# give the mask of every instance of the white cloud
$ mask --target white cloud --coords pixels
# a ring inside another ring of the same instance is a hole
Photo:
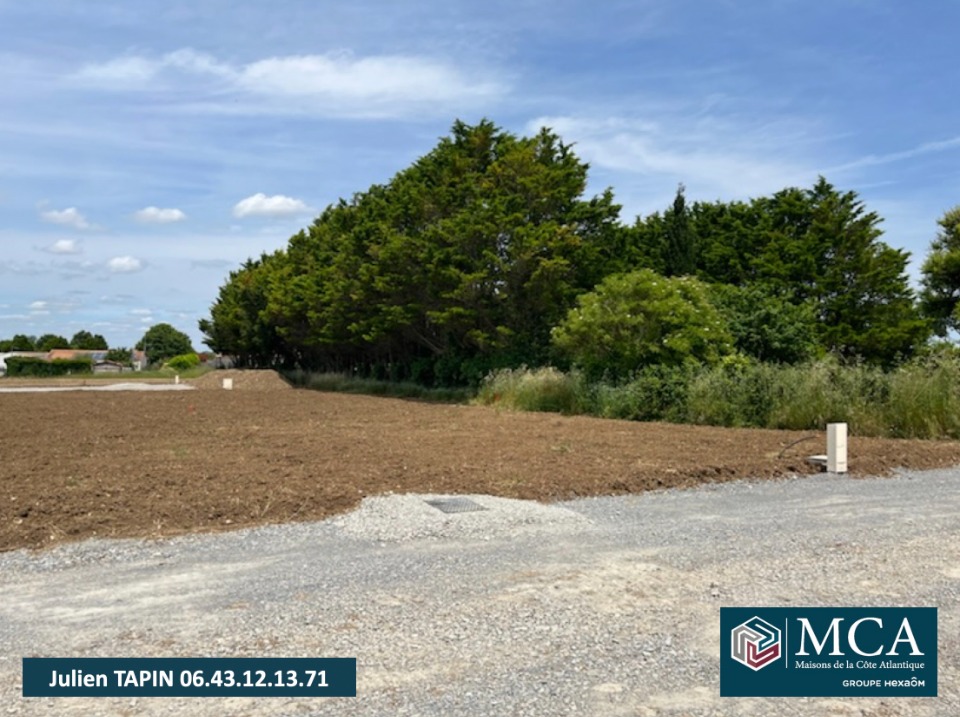
[[[183,49],[155,58],[127,56],[84,66],[72,78],[76,83],[114,90],[137,90],[172,87],[184,88],[183,78],[193,78],[191,87],[209,98],[207,109],[235,112],[305,112],[330,116],[390,116],[428,109],[445,112],[447,105],[469,103],[484,105],[507,91],[501,81],[482,78],[467,72],[442,59],[411,55],[375,55],[360,57],[344,52],[264,58],[247,64],[232,65],[190,49]],[[296,103],[269,103],[264,99],[296,98]],[[232,96],[229,101],[223,101],[224,91]]]
[[[159,63],[145,58],[132,56],[113,59],[105,63],[86,65],[74,76],[78,79],[99,83],[120,84],[129,83],[133,85],[146,82],[154,78],[161,66]]]
[[[186,214],[178,208],[168,208],[162,209],[154,206],[150,206],[135,212],[134,216],[137,221],[146,224],[167,224],[182,221],[186,218]]]
[[[48,302],[40,300],[31,303],[28,308],[32,311],[36,311],[43,310],[47,309],[48,305]]]
[[[657,122],[621,118],[543,117],[528,123],[528,130],[533,131],[543,126],[551,127],[567,142],[573,142],[578,155],[593,167],[624,174],[618,185],[618,197],[629,192],[632,184],[642,187],[647,195],[652,191],[664,191],[671,196],[678,183],[686,184],[689,196],[704,200],[745,198],[777,191],[787,186],[804,185],[814,181],[817,174],[809,158],[803,155],[811,143],[802,124],[767,119],[763,124],[753,127],[726,121],[721,116],[685,118],[681,111],[666,114]],[[656,197],[661,205],[664,197]]]
[[[143,268],[140,260],[130,256],[122,256],[110,259],[107,265],[108,269],[114,273],[131,273],[139,271]]]
[[[257,193],[238,202],[233,209],[233,216],[240,218],[253,216],[286,217],[306,213],[313,210],[301,200],[281,195],[267,196],[262,193]]]
[[[129,312],[134,315],[146,315],[148,316],[153,314],[152,310],[143,308],[138,309],[133,309]]]
[[[62,210],[50,210],[41,212],[41,218],[45,221],[50,223],[72,227],[78,229],[89,229],[91,226],[84,216],[74,207],[72,207]]]
[[[911,149],[882,155],[869,155],[848,163],[825,170],[830,174],[843,171],[865,167],[884,165],[905,160],[924,155],[960,149],[960,136],[945,140],[925,143]]]
[[[53,244],[46,248],[46,251],[56,254],[78,254],[82,252],[74,239],[60,239]]]
[[[245,66],[236,77],[236,84],[254,93],[292,97],[320,97],[370,101],[384,100],[397,101],[444,101],[497,94],[497,86],[491,83],[472,84],[455,68],[426,58],[403,56],[376,56],[357,58],[347,54],[335,55],[328,54],[268,58]]]

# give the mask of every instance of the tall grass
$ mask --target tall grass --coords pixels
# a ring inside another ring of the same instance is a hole
[[[493,372],[482,382],[477,395],[477,403],[500,406],[518,410],[565,413],[565,414],[588,412],[588,405],[584,400],[585,383],[580,374],[575,372],[564,373],[552,367],[532,369],[522,366],[516,369],[503,369]]]
[[[638,372],[631,380],[619,384],[586,382],[578,373],[565,374],[554,369],[518,369],[493,372],[481,385],[477,401],[524,410],[587,413],[601,417],[801,430],[822,429],[827,422],[846,421],[855,435],[921,438],[960,438],[960,358],[939,355],[913,361],[889,372],[867,365],[845,365],[831,358],[801,365],[784,366],[737,360],[706,369],[651,367]]]
[[[408,398],[441,403],[458,403],[468,401],[474,392],[466,388],[433,388],[410,382],[398,382],[356,377],[343,373],[324,372],[320,373],[303,371],[299,369],[282,373],[292,385],[314,390],[402,398]]]
[[[960,364],[960,360],[935,358],[914,363],[897,370],[890,375],[890,389],[887,403],[890,434],[895,436],[942,437],[960,438]]]

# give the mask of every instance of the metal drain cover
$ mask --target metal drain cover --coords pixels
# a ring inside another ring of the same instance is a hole
[[[462,513],[486,510],[488,509],[467,498],[455,497],[451,498],[426,500],[425,502],[430,505],[445,513]]]

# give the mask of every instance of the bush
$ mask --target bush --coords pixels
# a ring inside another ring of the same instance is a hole
[[[646,366],[712,363],[731,351],[731,338],[721,316],[708,299],[706,285],[691,277],[667,278],[646,269],[635,272],[609,276],[593,291],[578,297],[578,306],[551,332],[555,346],[594,381],[606,375],[616,380],[624,380]]]
[[[689,383],[695,369],[691,366],[657,366],[646,367],[636,372],[632,378],[623,384],[600,383],[596,385],[592,393],[593,399],[591,412],[600,417],[648,421],[657,420],[680,422],[685,420],[685,407]]]
[[[724,426],[767,426],[772,408],[779,403],[778,398],[782,389],[777,380],[784,368],[759,363],[741,355],[735,355],[724,361],[718,367],[698,372],[691,380],[687,395],[686,420],[693,423]]]
[[[184,371],[197,366],[200,364],[200,357],[195,353],[187,353],[170,358],[165,365],[169,368],[178,371]]]

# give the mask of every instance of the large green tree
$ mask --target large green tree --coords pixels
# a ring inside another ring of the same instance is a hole
[[[37,350],[34,338],[23,334],[17,334],[7,341],[5,350],[10,351],[33,351]]]
[[[672,207],[664,215],[664,275],[669,276],[682,276],[693,275],[696,269],[697,257],[696,234],[694,229],[691,225],[690,215],[685,196],[685,188],[682,184],[678,187]]]
[[[938,335],[945,336],[948,330],[960,330],[960,314],[957,309],[960,302],[960,204],[944,214],[938,221],[940,228],[936,237],[931,244],[930,251],[922,267],[922,291],[921,296],[924,313],[934,322],[935,329]]]
[[[99,334],[93,334],[86,330],[80,330],[74,334],[70,341],[70,348],[80,350],[107,350],[109,347],[105,338]]]
[[[41,336],[37,339],[36,345],[37,351],[49,351],[55,349],[67,349],[71,347],[69,340],[62,336],[48,333]]]
[[[759,283],[741,287],[727,284],[711,285],[709,295],[712,302],[720,311],[732,336],[734,347],[741,353],[763,362],[782,363],[798,363],[815,357],[818,350],[815,311],[812,303],[794,303],[781,296],[769,293]]]
[[[584,200],[587,166],[553,133],[545,129],[533,137],[519,138],[484,120],[475,126],[457,122],[435,149],[389,181],[327,208],[310,227],[294,236],[283,254],[233,273],[201,328],[219,350],[233,353],[250,344],[243,332],[265,330],[263,351],[247,353],[253,363],[266,361],[412,377],[429,382],[448,383],[476,379],[492,366],[546,361],[550,350],[550,329],[561,319],[578,294],[590,289],[620,260],[618,211],[610,192]]]
[[[152,326],[147,330],[143,337],[136,345],[136,349],[144,351],[151,364],[161,363],[167,359],[183,354],[194,353],[189,336],[167,323],[161,323]]]
[[[283,343],[278,332],[276,317],[267,312],[270,291],[275,290],[276,297],[285,304],[291,300],[293,287],[277,284],[272,277],[286,261],[283,252],[277,251],[270,255],[264,254],[257,260],[248,260],[237,270],[231,272],[227,283],[221,287],[218,297],[211,310],[211,318],[201,320],[199,326],[205,337],[204,341],[214,352],[231,354],[240,366],[277,366],[283,363]]]
[[[919,314],[906,272],[909,253],[892,248],[881,241],[880,216],[868,210],[855,192],[841,192],[821,177],[811,189],[788,188],[769,196],[743,202],[682,205],[686,220],[677,222],[680,194],[663,217],[655,213],[633,228],[631,236],[637,246],[633,254],[645,260],[644,265],[666,272],[675,271],[677,251],[670,246],[692,247],[696,276],[708,282],[744,287],[758,285],[766,295],[777,296],[796,305],[813,307],[817,342],[823,350],[887,365],[911,354],[928,339],[929,327]],[[688,237],[681,243],[667,239],[671,234]]]

